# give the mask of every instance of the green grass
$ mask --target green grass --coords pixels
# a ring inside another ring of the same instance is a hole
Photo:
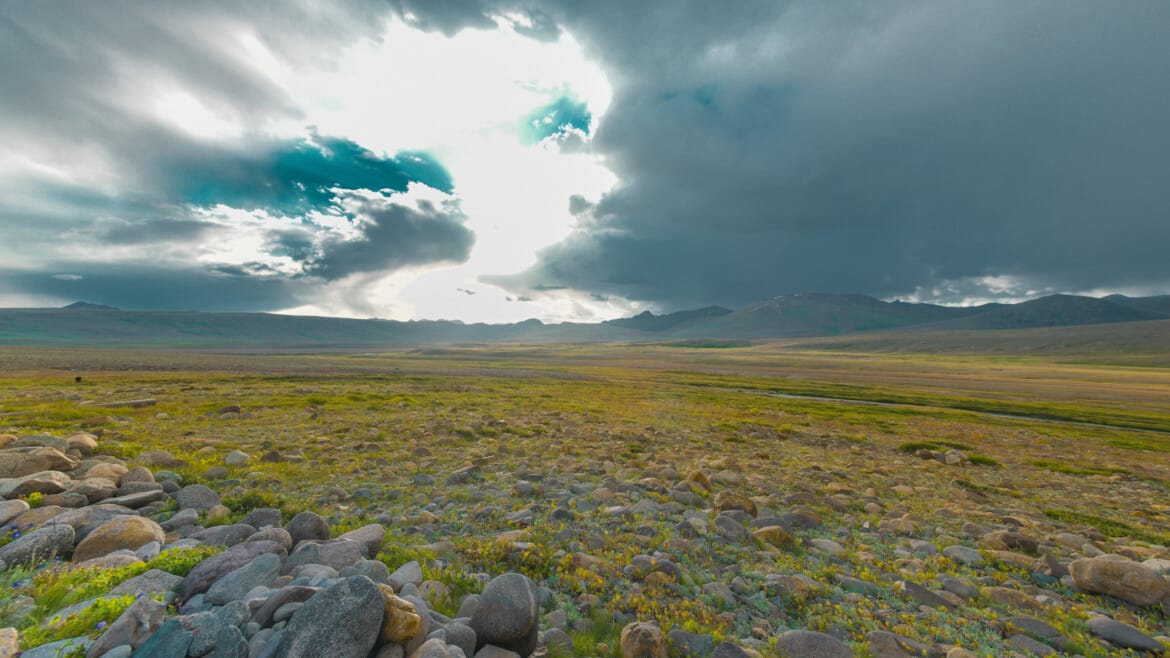
[[[1092,527],[1108,537],[1126,537],[1161,545],[1170,545],[1170,533],[1158,530],[1144,528],[1119,520],[1067,509],[1044,509],[1044,514],[1052,519],[1073,525]]]

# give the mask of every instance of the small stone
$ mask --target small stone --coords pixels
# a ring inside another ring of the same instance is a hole
[[[736,493],[728,491],[721,491],[716,497],[714,503],[714,508],[717,514],[729,510],[740,510],[755,518],[758,514],[757,506],[751,499]]]
[[[790,533],[781,526],[774,525],[757,529],[753,531],[753,535],[758,539],[766,544],[777,547],[786,546],[792,544],[793,539]]]
[[[233,450],[224,458],[224,465],[228,467],[239,467],[249,464],[251,458],[248,454],[240,450]]]
[[[119,463],[114,463],[104,462],[95,465],[85,472],[83,479],[98,478],[108,479],[116,484],[120,484],[122,478],[128,471],[127,467]]]

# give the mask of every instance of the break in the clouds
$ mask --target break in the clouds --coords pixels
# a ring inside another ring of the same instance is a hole
[[[87,300],[131,307],[245,309],[478,320],[602,318],[648,306],[665,309],[717,303],[732,306],[791,291],[836,291],[941,301],[1007,299],[1048,292],[1170,290],[1170,185],[1170,85],[1170,5],[1160,2],[1098,3],[1045,0],[975,3],[953,0],[874,2],[748,1],[729,6],[691,0],[668,3],[481,0],[318,3],[128,3],[8,3],[0,11],[0,275],[0,303]]]

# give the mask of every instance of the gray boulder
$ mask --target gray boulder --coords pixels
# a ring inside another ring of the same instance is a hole
[[[382,593],[372,581],[362,576],[354,576],[343,580],[310,598],[291,618],[274,654],[287,658],[315,658],[323,656],[367,656],[378,641],[384,611]]]
[[[29,566],[57,555],[65,555],[71,551],[75,537],[74,529],[67,525],[48,525],[24,535],[0,549],[0,561],[8,567],[19,566]]]
[[[476,634],[478,648],[488,644],[514,651],[522,656],[530,656],[536,647],[539,627],[539,605],[536,585],[527,577],[518,573],[510,572],[492,579],[481,594],[479,604],[469,623]]]
[[[776,648],[779,655],[788,658],[852,658],[855,654],[850,648],[835,638],[824,633],[806,630],[790,630],[778,636]]]

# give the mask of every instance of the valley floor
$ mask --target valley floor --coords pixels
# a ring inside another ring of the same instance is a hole
[[[481,573],[520,571],[552,593],[544,629],[563,628],[572,644],[546,647],[554,655],[619,655],[619,632],[627,622],[654,620],[676,639],[708,637],[766,655],[784,655],[784,632],[804,628],[829,634],[860,655],[895,656],[960,648],[986,657],[1049,650],[1092,656],[1137,655],[1116,638],[1105,640],[1093,615],[1104,614],[1166,644],[1170,631],[1167,604],[1149,605],[1069,574],[1070,564],[1102,554],[1121,554],[1166,584],[1170,558],[1170,368],[1043,357],[836,351],[803,343],[717,348],[647,345],[462,347],[353,355],[280,355],[0,349],[0,434],[66,434],[83,429],[99,435],[100,452],[147,465],[165,450],[184,484],[203,483],[222,493],[233,523],[258,506],[320,513],[338,533],[375,521],[390,531],[380,557],[392,568],[413,558],[424,564],[427,578],[446,585],[432,608],[453,616]],[[246,464],[224,464],[236,449],[250,456]]]

